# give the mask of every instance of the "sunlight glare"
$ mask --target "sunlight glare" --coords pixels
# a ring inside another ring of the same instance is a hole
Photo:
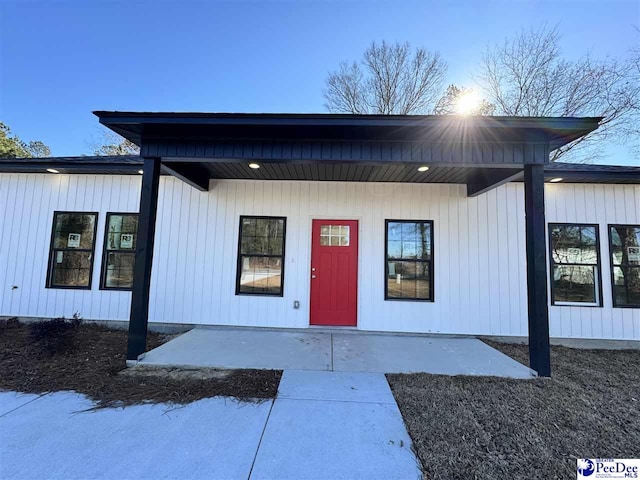
[[[464,92],[460,95],[456,101],[455,110],[457,114],[462,115],[471,115],[477,112],[481,102],[480,98],[476,92],[472,90],[469,90]]]

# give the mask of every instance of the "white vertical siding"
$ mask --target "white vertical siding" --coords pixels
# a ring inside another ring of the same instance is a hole
[[[99,291],[99,281],[106,211],[133,212],[138,211],[140,178],[136,176],[117,176],[0,174],[0,315],[10,315],[39,317],[70,316],[79,311],[85,318],[100,319],[127,319],[129,313],[130,293],[118,291]],[[54,210],[83,211],[99,211],[91,290],[49,289],[45,288],[53,215]]]
[[[587,338],[640,339],[640,308],[613,308],[608,233],[608,224],[640,224],[640,185],[560,184],[548,184],[546,188],[546,220],[550,223],[586,223],[599,225],[602,284],[602,307],[549,306],[551,336]]]
[[[469,200],[463,186],[376,183],[213,181],[211,191],[202,193],[173,178],[162,178],[160,188],[151,294],[150,320],[160,322],[243,325],[304,328],[308,326],[311,219],[316,218],[339,218],[360,220],[358,327],[367,330],[472,334],[527,335],[523,185],[514,182]],[[80,312],[84,318],[126,320],[129,313],[130,292],[98,290],[106,212],[138,210],[140,178],[135,176],[0,174],[0,315],[52,317]],[[547,189],[547,222],[585,222],[601,224],[604,308],[550,307],[552,336],[639,339],[640,309],[612,309],[606,223],[640,223],[640,191],[638,186],[589,185],[548,185]],[[435,303],[384,301],[384,219],[432,220],[434,224],[434,279]],[[270,215],[287,217],[285,283],[284,298],[235,296],[236,261],[240,215]],[[92,291],[44,289],[53,210],[99,211]],[[300,310],[293,309],[293,300],[300,300]]]

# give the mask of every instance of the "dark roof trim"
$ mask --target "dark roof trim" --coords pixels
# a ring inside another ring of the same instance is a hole
[[[404,140],[455,143],[465,139],[476,141],[525,141],[548,142],[552,150],[559,147],[593,131],[598,127],[601,117],[536,117],[474,116],[466,117],[450,115],[369,115],[323,114],[211,113],[137,112],[95,111],[101,123],[138,145],[155,139],[187,141],[191,139],[227,139],[242,138],[246,140],[267,139],[273,140],[298,139],[357,141],[383,141]]]
[[[120,155],[118,156],[76,156],[54,157],[8,158],[0,158],[0,164],[6,164],[11,163],[22,164],[67,163],[76,165],[91,164],[110,164],[127,165],[125,164],[139,165],[142,161],[141,157],[137,155]]]
[[[0,173],[47,173],[45,168],[56,168],[60,173],[77,174],[137,174],[143,162],[140,156],[82,156],[78,157],[16,158],[0,158]],[[545,178],[550,179],[556,177],[563,177],[563,183],[615,183],[640,184],[640,167],[582,164],[576,164],[556,162],[545,166]],[[386,165],[380,165],[381,169]]]
[[[433,115],[375,115],[299,113],[253,113],[151,112],[93,111],[95,115],[109,123],[112,118],[121,124],[135,123],[209,124],[214,125],[307,125],[390,126],[429,126],[433,127],[446,126],[454,123],[494,128],[570,128],[596,126],[603,117],[532,117]]]
[[[49,168],[55,169],[64,174],[70,173],[77,174],[111,174],[115,175],[124,174],[137,174],[143,162],[140,156],[80,156],[78,157],[56,157],[34,158],[0,158],[0,172],[11,173],[50,173],[45,170]]]
[[[545,178],[549,179],[554,178],[562,178],[562,183],[617,183],[640,184],[640,167],[584,164],[576,164],[556,162],[545,166]]]

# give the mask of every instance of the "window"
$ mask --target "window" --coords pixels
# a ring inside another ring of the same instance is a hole
[[[640,225],[609,225],[609,233],[611,261],[611,270],[614,307],[640,307]]]
[[[320,238],[320,246],[350,246],[350,226],[334,225],[321,225]]]
[[[68,288],[91,289],[91,282],[97,220],[97,213],[75,212],[54,212],[47,283],[47,288]]]
[[[385,271],[386,276],[385,291],[385,299],[433,301],[433,222],[427,221],[386,220]]]
[[[124,213],[108,213],[106,222],[100,289],[131,290],[133,285],[133,280],[138,223],[138,214]]]
[[[285,238],[286,219],[282,217],[254,217],[240,216],[239,246],[236,287],[236,294],[248,294],[282,296],[283,292]]]
[[[549,224],[550,243],[551,287],[552,304],[559,305],[572,305],[597,306],[601,304],[600,293],[601,289],[599,247],[599,230],[597,225],[559,224]]]

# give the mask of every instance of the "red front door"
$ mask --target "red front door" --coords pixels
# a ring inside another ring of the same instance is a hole
[[[357,326],[357,285],[358,263],[358,220],[327,220],[321,219],[312,221],[311,287],[310,321],[311,325],[350,326]]]

